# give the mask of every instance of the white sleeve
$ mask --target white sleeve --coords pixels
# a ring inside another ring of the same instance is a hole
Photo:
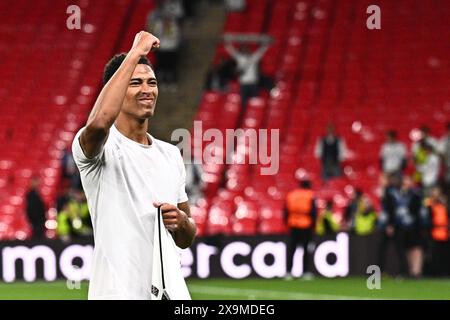
[[[339,161],[343,161],[347,159],[347,147],[344,139],[342,138],[340,138],[339,149]]]
[[[83,130],[86,128],[84,126],[83,128],[79,130],[77,134],[76,134],[72,144],[72,152],[73,158],[80,172],[84,171],[84,170],[94,166],[96,166],[100,163],[100,159],[101,159],[104,153],[104,148],[105,144],[103,144],[102,148],[98,155],[93,158],[89,158],[85,155],[80,143],[79,139]]]
[[[179,153],[177,148],[177,153],[178,163],[180,175],[180,179],[178,191],[178,197],[177,195],[178,200],[177,203],[181,203],[186,202],[188,201],[188,197],[186,191],[186,172],[184,163],[180,153]]]
[[[322,143],[321,139],[317,139],[315,146],[314,153],[315,157],[318,159],[320,159],[322,156]]]

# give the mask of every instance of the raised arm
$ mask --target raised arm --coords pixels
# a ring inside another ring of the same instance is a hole
[[[240,54],[234,47],[231,43],[232,42],[225,42],[224,47],[227,52],[235,59],[239,57]]]
[[[253,54],[252,58],[256,61],[258,61],[263,57],[269,46],[269,45],[265,43]]]
[[[159,47],[159,39],[147,32],[141,31],[135,37],[132,48],[121,65],[115,73],[102,89],[98,97],[90,114],[85,128],[80,136],[80,144],[87,158],[94,158],[100,151],[107,138],[110,129],[120,112],[130,80],[135,68],[138,63],[141,56],[146,56],[153,47]]]

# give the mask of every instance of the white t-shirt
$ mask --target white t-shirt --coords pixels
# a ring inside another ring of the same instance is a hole
[[[406,153],[406,149],[405,145],[399,142],[392,143],[386,142],[388,143],[383,144],[380,152],[380,156],[383,161],[383,171],[387,173],[393,173],[401,170],[403,159],[405,159],[407,155]]]
[[[240,55],[235,56],[236,61],[238,70],[241,72],[239,79],[240,83],[245,85],[250,84],[257,84],[258,80],[258,62],[259,60],[257,56],[248,55],[242,54],[238,54]]]
[[[424,187],[432,187],[436,185],[438,181],[440,168],[440,158],[435,154],[429,154],[425,163],[421,165],[418,166],[418,171],[423,174],[422,175],[422,183]]]
[[[153,207],[153,202],[166,202],[175,205],[188,200],[185,190],[185,169],[181,155],[177,147],[148,135],[153,143],[149,146],[140,144],[122,135],[115,126],[112,126],[107,140],[101,152],[94,159],[87,159],[79,143],[79,137],[84,127],[77,134],[72,145],[73,157],[80,171],[82,183],[87,199],[93,226],[95,244],[88,295],[89,299],[150,299],[151,293],[154,228],[157,209]]]

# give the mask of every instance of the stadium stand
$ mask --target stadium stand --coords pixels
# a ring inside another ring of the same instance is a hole
[[[0,99],[0,199],[0,239],[24,239],[30,236],[31,229],[24,213],[25,206],[24,198],[31,176],[40,176],[41,184],[40,191],[48,207],[53,208],[60,184],[61,159],[67,146],[72,140],[78,128],[82,126],[98,92],[103,66],[112,54],[128,16],[131,0],[117,1],[104,0],[94,1],[79,1],[83,13],[81,30],[71,30],[65,28],[68,15],[60,13],[66,11],[67,3],[63,1],[42,0],[34,2],[20,0],[18,1],[2,1],[0,5],[0,51],[2,57]],[[55,220],[55,210],[49,210],[48,220]]]
[[[362,14],[371,3],[367,1],[286,1],[251,1],[247,1],[246,11],[229,13],[223,32],[266,33],[276,39],[262,61],[261,69],[265,73],[275,77],[277,88],[268,99],[263,95],[252,100],[245,114],[241,128],[280,128],[280,172],[274,176],[260,176],[258,165],[209,165],[204,168],[207,173],[206,207],[211,204],[206,221],[206,234],[222,233],[227,234],[281,233],[285,231],[282,212],[285,193],[297,185],[296,177],[307,174],[313,179],[320,207],[324,207],[325,199],[332,198],[341,213],[355,187],[361,188],[379,205],[379,151],[386,131],[392,128],[399,130],[401,140],[408,145],[415,139],[417,128],[424,123],[433,124],[437,134],[442,134],[449,117],[448,92],[449,66],[444,43],[449,31],[445,23],[445,15],[434,8],[445,7],[444,1],[435,1],[432,6],[421,2],[383,1],[379,4],[383,9],[383,31],[371,31],[365,27],[367,15]],[[338,133],[344,137],[349,148],[348,157],[344,164],[344,175],[324,185],[320,176],[320,164],[314,157],[314,145],[330,121],[336,125]],[[236,90],[224,95],[205,91],[196,120],[202,120],[209,127],[223,127],[225,119],[231,126],[239,106]],[[217,57],[225,54],[223,48],[218,46]],[[202,215],[207,215],[208,210],[202,210]],[[239,146],[233,152],[239,153]]]

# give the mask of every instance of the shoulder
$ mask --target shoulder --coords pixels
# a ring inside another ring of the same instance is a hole
[[[183,164],[183,166],[184,166],[182,158],[181,153],[178,147],[162,140],[155,138],[152,135],[151,139],[152,137],[153,142],[158,149],[164,154],[169,157],[176,160],[179,163]]]
[[[72,143],[72,147],[77,146],[75,145],[80,145],[80,137],[85,129],[86,129],[86,126],[82,126],[75,135],[73,140]],[[109,131],[108,137],[107,138],[105,142],[105,145],[112,139],[110,138],[116,136],[116,132],[114,129],[114,125]]]
[[[155,145],[157,147],[165,152],[174,153],[181,155],[180,151],[176,146],[171,144],[167,142],[156,138],[152,136],[151,135],[152,141]]]

